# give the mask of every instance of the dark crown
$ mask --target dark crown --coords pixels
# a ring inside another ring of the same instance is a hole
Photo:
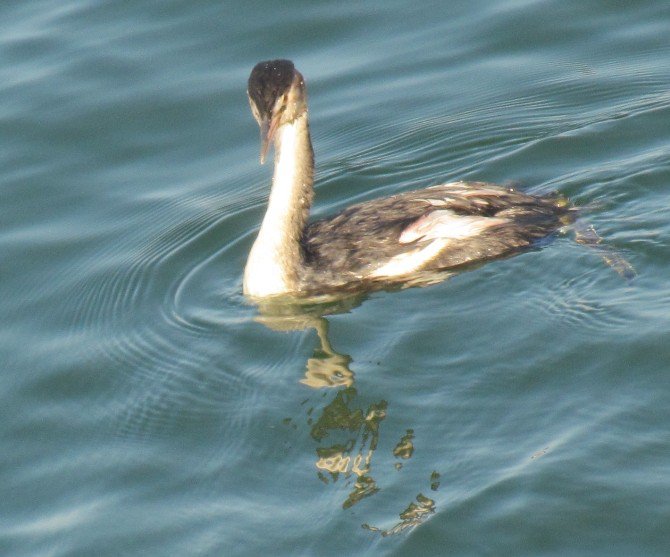
[[[290,60],[277,59],[258,63],[253,69],[248,80],[248,87],[247,91],[249,96],[261,113],[270,114],[277,98],[282,94],[290,87],[294,77],[295,66]]]

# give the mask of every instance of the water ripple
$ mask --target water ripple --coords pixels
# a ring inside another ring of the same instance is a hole
[[[249,420],[248,398],[254,396],[254,375],[245,375],[227,364],[222,354],[232,341],[226,330],[244,320],[244,305],[238,294],[240,243],[249,233],[230,237],[229,231],[242,228],[239,221],[247,209],[231,207],[222,219],[219,210],[211,209],[171,227],[165,225],[172,217],[176,203],[169,203],[151,213],[156,234],[143,243],[131,234],[119,236],[117,241],[80,264],[82,268],[91,267],[87,278],[78,284],[67,304],[74,306],[72,335],[84,335],[92,340],[86,349],[97,366],[111,364],[126,375],[118,378],[120,393],[121,405],[114,410],[119,432],[124,435],[165,431],[177,420],[193,420],[217,412],[224,406],[230,428],[241,427],[239,420]],[[227,312],[212,310],[225,304],[237,305],[240,310],[232,321],[226,318]],[[226,241],[215,251],[211,247],[227,237]],[[188,201],[177,205],[182,213]]]
[[[633,317],[624,305],[614,302],[611,296],[602,297],[603,284],[607,282],[613,283],[613,287],[625,291],[630,288],[624,280],[612,271],[606,272],[603,264],[597,261],[586,270],[576,275],[562,278],[558,281],[535,286],[524,293],[524,305],[543,314],[552,322],[577,330],[596,332],[603,335],[616,330],[624,330],[629,327]],[[571,250],[578,256],[591,258],[593,254],[585,253],[583,247],[581,255],[576,252],[582,246],[574,246]]]

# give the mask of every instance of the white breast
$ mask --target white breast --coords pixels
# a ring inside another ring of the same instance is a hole
[[[287,293],[289,290],[283,266],[279,257],[279,246],[273,246],[273,242],[263,242],[260,233],[258,238],[255,242],[249,255],[245,269],[243,283],[243,291],[245,295],[254,298],[260,298]]]
[[[251,249],[244,272],[243,289],[245,295],[259,298],[287,293],[291,290],[287,279],[289,263],[285,254],[288,232],[290,213],[290,204],[294,195],[295,182],[294,177],[295,169],[292,155],[296,149],[297,133],[296,125],[283,125],[278,131],[281,148],[275,152],[276,161],[271,192],[267,210],[257,238]]]

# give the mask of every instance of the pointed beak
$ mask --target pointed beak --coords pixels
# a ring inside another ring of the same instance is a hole
[[[260,139],[261,143],[260,154],[260,163],[264,164],[269,144],[270,139],[269,134],[269,123],[266,117],[260,123]]]
[[[263,118],[260,123],[260,138],[261,142],[260,157],[260,163],[264,164],[270,143],[273,141],[276,130],[278,126],[279,120],[279,116],[273,116],[270,120]]]

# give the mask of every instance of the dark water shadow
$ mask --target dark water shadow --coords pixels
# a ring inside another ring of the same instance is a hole
[[[329,323],[325,316],[348,312],[362,303],[367,295],[353,295],[345,298],[329,300],[321,303],[277,302],[260,304],[256,320],[271,329],[281,331],[316,330],[318,344],[306,362],[300,382],[313,389],[324,391],[323,401],[318,408],[302,404],[316,455],[314,465],[317,478],[327,485],[343,480],[352,488],[340,505],[344,510],[348,509],[379,492],[379,471],[373,465],[383,431],[383,424],[390,404],[384,399],[365,404],[357,387],[352,357],[334,348],[329,337]],[[365,523],[360,526],[384,537],[413,529],[436,512],[436,502],[419,491],[415,499],[398,511],[399,520],[390,528],[384,529]],[[414,429],[408,426],[392,450],[396,472],[414,453]],[[427,480],[427,487],[434,492],[440,487],[440,473],[432,470]]]

